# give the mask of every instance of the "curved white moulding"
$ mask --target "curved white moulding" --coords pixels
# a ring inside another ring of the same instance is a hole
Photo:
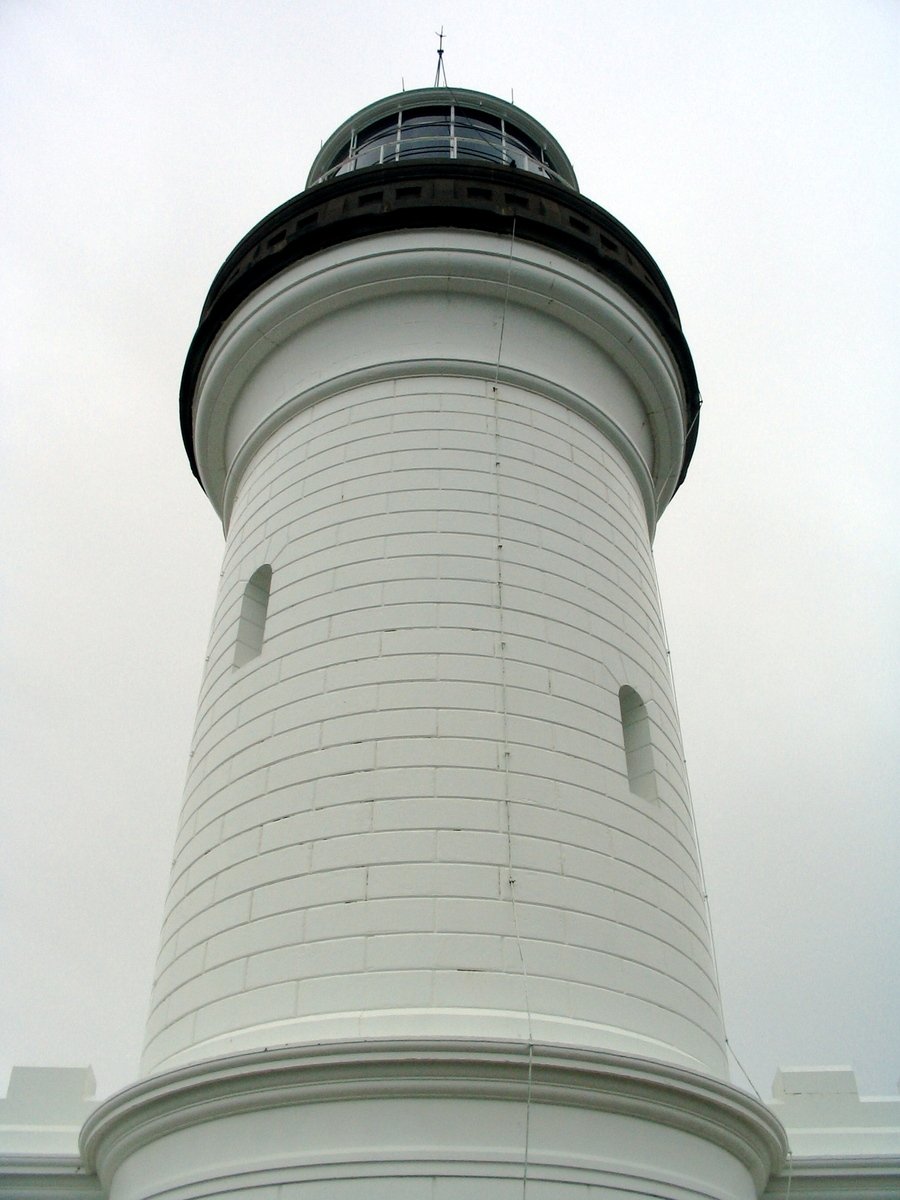
[[[338,1042],[298,1050],[270,1051],[210,1061],[144,1081],[105,1102],[85,1124],[81,1146],[87,1169],[96,1170],[112,1200],[148,1200],[165,1195],[185,1200],[208,1196],[250,1197],[274,1193],[345,1200],[508,1197],[515,1195],[591,1197],[651,1196],[673,1200],[754,1200],[784,1161],[787,1146],[781,1126],[761,1103],[725,1084],[658,1062],[534,1043],[441,1040]]]

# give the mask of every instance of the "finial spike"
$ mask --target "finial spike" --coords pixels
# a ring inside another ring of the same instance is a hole
[[[435,34],[438,38],[438,46],[437,53],[438,59],[433,87],[439,87],[441,77],[443,74],[444,86],[449,86],[447,80],[443,59],[444,50],[443,49],[444,31],[442,26],[440,32]]]

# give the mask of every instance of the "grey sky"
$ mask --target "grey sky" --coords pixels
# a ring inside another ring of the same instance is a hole
[[[509,95],[550,129],[570,154],[584,192],[623,221],[657,258],[677,299],[704,395],[699,444],[687,481],[661,522],[656,548],[732,1047],[764,1095],[777,1064],[854,1064],[865,1092],[893,1092],[900,1069],[900,820],[897,813],[898,611],[898,331],[900,8],[893,0],[544,2],[366,3],[4,0],[0,7],[0,188],[3,282],[0,294],[0,467],[3,791],[0,818],[0,1093],[10,1064],[94,1064],[102,1094],[135,1078],[191,727],[223,542],[181,449],[176,412],[181,367],[208,283],[233,244],[263,215],[301,189],[317,147],[348,114],[384,94],[433,81],[435,30],[445,24],[449,83]]]

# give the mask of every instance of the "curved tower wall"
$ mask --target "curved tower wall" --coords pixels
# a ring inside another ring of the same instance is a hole
[[[611,216],[579,195],[565,152],[533,118],[484,93],[426,89],[380,100],[337,129],[313,164],[314,185],[263,220],[229,256],[213,284],[187,359],[181,394],[182,429],[191,464],[223,521],[227,538],[147,1032],[143,1078],[97,1107],[81,1132],[82,1159],[112,1200],[292,1197],[337,1200],[508,1200],[509,1196],[755,1200],[784,1160],[786,1138],[765,1106],[724,1083],[724,1042],[651,552],[654,524],[687,470],[700,409],[694,369],[668,285],[644,248]]]
[[[361,238],[311,256],[263,285],[231,315],[208,352],[196,395],[194,437],[201,479],[224,519],[227,537],[148,1027],[143,1070],[150,1074],[234,1052],[349,1038],[516,1039],[627,1053],[724,1076],[721,1021],[650,545],[656,517],[676,484],[686,433],[679,375],[666,344],[634,302],[598,274],[549,249],[481,232],[427,230]],[[236,667],[248,583],[264,565],[272,572],[260,652]]]

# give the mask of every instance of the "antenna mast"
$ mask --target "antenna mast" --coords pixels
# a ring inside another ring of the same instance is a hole
[[[443,45],[444,33],[442,25],[440,32],[435,35],[439,40],[437,52],[438,60],[433,87],[440,87],[440,78],[443,74],[444,86],[449,86],[443,61],[443,53],[444,55]]]

